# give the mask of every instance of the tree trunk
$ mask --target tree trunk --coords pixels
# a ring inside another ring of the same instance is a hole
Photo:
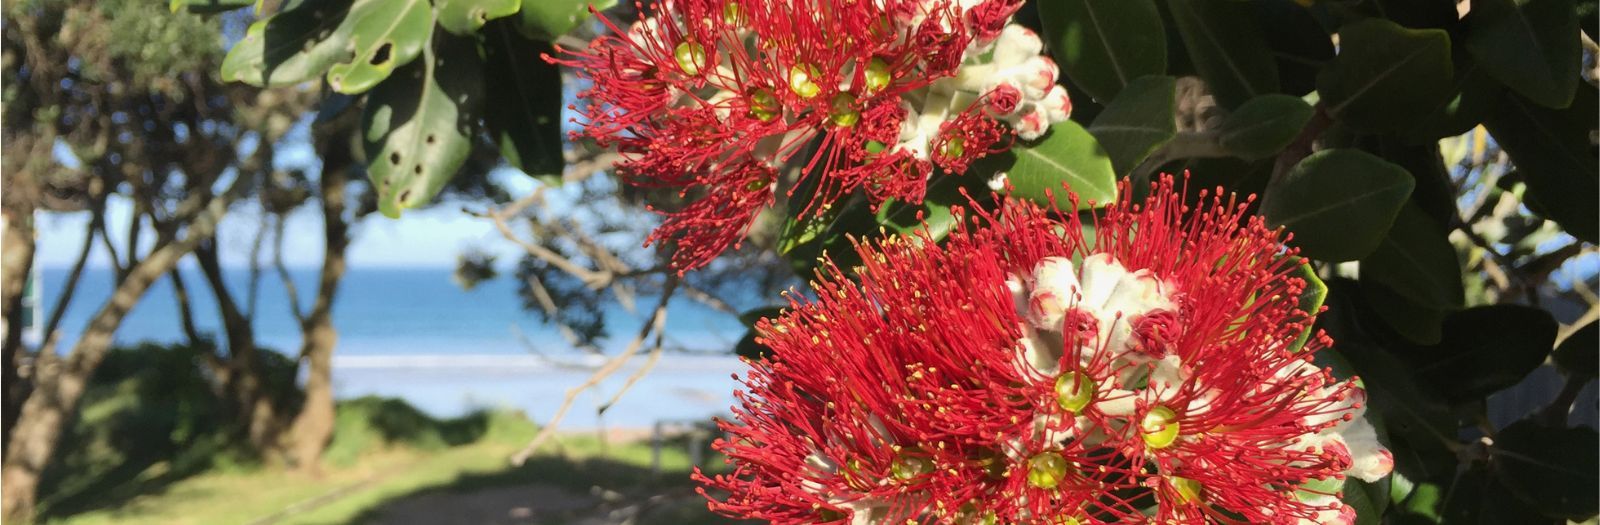
[[[67,419],[76,409],[89,379],[109,351],[115,331],[126,315],[142,297],[152,282],[174,267],[179,259],[193,249],[199,241],[214,235],[216,224],[233,198],[234,189],[223,196],[212,200],[190,225],[184,239],[158,247],[120,282],[110,298],[95,315],[64,361],[50,366],[40,366],[34,373],[34,392],[23,402],[13,433],[6,442],[5,462],[0,467],[0,513],[6,520],[25,521],[32,518],[40,475],[52,458]]]
[[[0,232],[0,307],[3,311],[4,332],[3,353],[0,357],[0,387],[3,391],[3,427],[1,436],[9,436],[17,418],[18,411],[27,392],[19,373],[22,355],[22,301],[28,277],[32,270],[35,246],[33,222],[33,207],[19,199],[16,207],[8,206],[4,210]]]
[[[320,181],[324,224],[325,253],[315,303],[302,321],[303,343],[301,354],[308,366],[304,403],[290,430],[290,460],[299,468],[314,472],[319,468],[321,455],[332,436],[335,418],[331,371],[331,359],[337,340],[337,333],[332,323],[332,308],[339,283],[346,269],[345,251],[348,244],[348,224],[345,219],[345,187],[348,181],[346,172],[351,160],[340,134],[336,134],[332,139],[334,147],[323,148],[324,166]]]
[[[252,448],[263,454],[275,453],[279,428],[279,421],[258,349],[256,348],[252,324],[239,308],[227,286],[220,266],[215,240],[198,245],[195,255],[218,304],[226,336],[230,367],[228,392],[240,423]]]

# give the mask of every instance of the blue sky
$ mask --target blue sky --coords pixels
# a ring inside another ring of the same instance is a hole
[[[502,264],[515,260],[522,253],[519,248],[502,237],[490,221],[464,213],[460,206],[446,204],[427,209],[408,212],[399,219],[390,219],[374,213],[357,223],[352,230],[353,241],[348,250],[349,264],[354,268],[395,267],[452,267],[461,251],[477,249],[501,255]],[[36,217],[38,233],[37,264],[47,268],[69,267],[77,257],[89,218],[88,212],[71,213],[41,213]],[[219,227],[220,256],[225,267],[247,267],[252,241],[265,216],[253,201],[236,205]],[[319,209],[306,205],[291,214],[285,230],[284,257],[286,265],[293,267],[317,267],[322,259],[321,218]],[[114,198],[108,202],[108,229],[120,250],[126,246],[129,206],[127,200]],[[502,168],[493,175],[515,195],[523,195],[539,183],[515,170]],[[91,267],[109,267],[109,259],[100,242],[96,241],[90,260]],[[147,248],[153,243],[154,234],[146,229],[140,243]],[[271,261],[269,248],[263,254],[264,260]]]

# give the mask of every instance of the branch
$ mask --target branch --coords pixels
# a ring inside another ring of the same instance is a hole
[[[642,325],[638,334],[630,343],[621,354],[603,364],[597,371],[581,384],[566,391],[563,401],[553,417],[526,446],[511,457],[510,462],[517,467],[523,465],[542,443],[551,437],[565,415],[582,392],[597,385],[620,369],[627,360],[634,356],[652,333],[660,332],[664,328],[667,315],[667,305],[678,284],[678,277],[669,276],[659,302],[655,308],[650,319]]]
[[[304,324],[307,318],[300,304],[300,297],[293,279],[287,268],[282,256],[285,224],[283,215],[277,215],[274,227],[274,246],[273,265],[285,288],[291,313],[299,323]]]

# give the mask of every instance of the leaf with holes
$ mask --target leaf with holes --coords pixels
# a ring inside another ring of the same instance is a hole
[[[1565,107],[1572,101],[1580,76],[1581,48],[1576,13],[1572,0],[1475,0],[1466,18],[1467,26],[1464,46],[1488,74],[1539,105],[1555,108]]]
[[[484,120],[503,157],[513,166],[552,185],[560,184],[564,162],[561,112],[565,103],[562,94],[562,83],[558,67],[543,60],[539,50],[548,49],[548,45],[527,39],[517,32],[512,21],[499,19],[485,27],[480,45],[488,71],[496,71],[496,79],[486,85],[486,106],[494,109],[485,113]]]
[[[591,16],[591,4],[594,11],[602,11],[617,5],[617,0],[530,0],[523,2],[518,19],[518,29],[529,38],[550,42],[572,30]]]
[[[1291,143],[1314,113],[1313,109],[1300,98],[1279,94],[1269,94],[1250,99],[1225,118],[1217,129],[1218,142],[1228,154],[1249,160],[1254,160],[1276,155]]]
[[[440,26],[452,33],[463,36],[471,36],[491,20],[509,16],[518,12],[522,4],[521,0],[439,0],[437,7],[437,21]]]
[[[220,68],[221,78],[225,81],[235,81],[257,86],[280,86],[297,84],[315,79],[326,71],[329,66],[348,56],[349,33],[341,29],[352,6],[351,0],[304,1],[273,15],[254,22],[247,28],[245,36],[229,50]]]
[[[1363,258],[1360,266],[1362,279],[1382,284],[1413,302],[1429,308],[1447,310],[1461,307],[1464,302],[1464,288],[1455,249],[1448,239],[1446,230],[1414,204],[1406,202],[1376,249]]]
[[[1103,206],[1116,198],[1117,193],[1115,172],[1107,152],[1089,132],[1072,120],[1053,124],[1046,137],[1033,144],[1019,145],[1000,157],[1014,158],[1014,162],[1007,166],[1002,166],[1013,189],[1013,195],[1050,207],[1053,193],[1057,205],[1068,206],[1066,191],[1076,193],[1080,200],[1080,208],[1088,208],[1092,200],[1095,206]]]
[[[1454,69],[1451,58],[1449,33],[1434,29],[1419,30],[1408,29],[1386,20],[1374,18],[1344,25],[1340,31],[1340,52],[1318,77],[1318,92],[1330,115],[1351,126],[1364,131],[1392,131],[1400,129],[1423,117],[1451,95]]]
[[[1134,79],[1146,75],[1159,75],[1166,72],[1166,41],[1161,19],[1153,0],[1061,0],[1038,3],[1039,16],[1047,44],[1053,56],[1073,83],[1102,103],[1110,101]]]
[[[482,97],[481,65],[471,40],[436,35],[434,49],[424,53],[422,58],[405,67],[369,93],[362,124],[364,143],[369,160],[368,171],[378,195],[379,210],[389,217],[398,217],[402,210],[426,204],[445,185],[461,166],[471,148]]]
[[[1565,428],[1543,427],[1530,420],[1524,420],[1501,430],[1490,450],[1491,465],[1496,476],[1511,492],[1548,516],[1581,522],[1595,516],[1600,504],[1600,459],[1600,437],[1594,429],[1585,427]]]
[[[1414,180],[1404,169],[1368,153],[1351,149],[1331,149],[1317,152],[1304,159],[1288,172],[1280,184],[1268,188],[1261,210],[1271,225],[1286,227],[1294,236],[1292,244],[1300,247],[1305,256],[1332,262],[1356,260],[1372,252],[1382,240],[1414,187]]]
[[[1222,105],[1233,108],[1256,96],[1280,91],[1276,61],[1256,21],[1256,15],[1251,4],[1228,0],[1169,0],[1168,4],[1175,23],[1196,69]]]
[[[1117,175],[1125,176],[1155,151],[1171,140],[1176,135],[1176,78],[1165,76],[1148,76],[1133,80],[1098,114],[1088,130],[1106,150]]]
[[[387,77],[398,67],[408,64],[420,54],[433,29],[433,18],[431,6],[427,0],[360,0],[350,11],[340,30],[349,34],[349,48],[353,54],[345,60],[330,67],[327,77],[330,87],[337,92],[349,94],[364,93]]]

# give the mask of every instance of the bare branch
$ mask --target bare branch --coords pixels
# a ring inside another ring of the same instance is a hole
[[[597,385],[620,369],[624,364],[638,352],[650,335],[664,329],[667,315],[667,306],[678,284],[678,277],[669,276],[659,302],[648,321],[643,324],[638,334],[620,354],[609,360],[584,382],[566,391],[563,401],[553,417],[525,447],[512,456],[510,460],[513,465],[520,466],[553,434],[568,411],[582,392]]]
[[[283,215],[277,215],[274,227],[274,244],[273,265],[285,288],[291,313],[297,321],[303,324],[306,320],[306,316],[300,304],[300,297],[293,279],[283,260],[284,220]]]

